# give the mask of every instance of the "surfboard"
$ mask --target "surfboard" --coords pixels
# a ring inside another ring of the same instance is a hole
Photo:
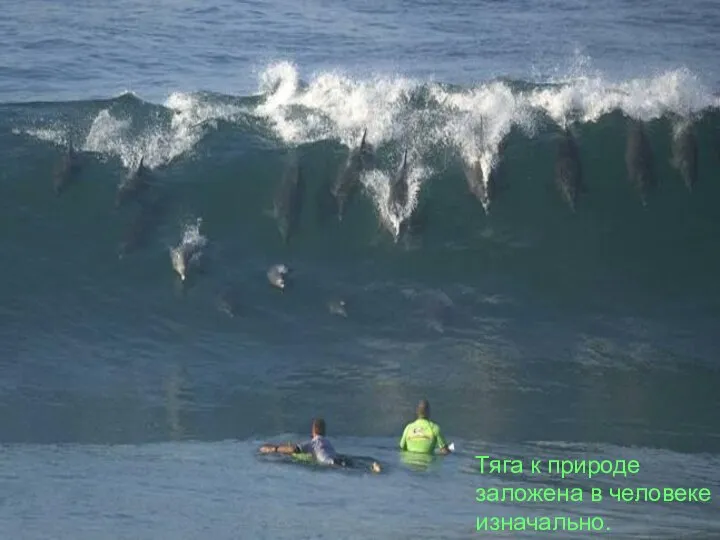
[[[352,471],[369,471],[377,474],[383,471],[383,467],[373,458],[365,456],[338,455],[339,460],[344,463],[328,467],[328,468]],[[269,454],[278,459],[284,460],[293,463],[321,467],[327,467],[326,465],[318,464],[315,460],[313,455],[309,453],[296,453],[291,455]]]

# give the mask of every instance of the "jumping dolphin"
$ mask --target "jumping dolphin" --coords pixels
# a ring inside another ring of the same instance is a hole
[[[656,186],[656,181],[653,168],[653,155],[651,147],[643,126],[641,122],[632,120],[629,128],[626,149],[626,167],[629,180],[639,192],[643,206],[647,205],[649,195]]]
[[[378,225],[386,228],[391,234],[397,244],[401,236],[405,236],[408,226],[407,222],[409,217],[405,215],[408,203],[409,191],[408,175],[407,150],[405,150],[403,156],[401,164],[399,168],[389,181],[389,189],[387,202],[385,211],[380,213],[380,221]]]
[[[144,164],[144,157],[143,157],[135,171],[127,176],[123,182],[119,185],[116,198],[116,207],[120,207],[126,202],[132,199],[137,199],[142,192],[147,186],[148,169]]]
[[[356,191],[360,182],[360,174],[363,168],[364,160],[368,153],[368,146],[366,142],[367,127],[363,132],[359,147],[350,152],[346,161],[341,168],[335,181],[331,187],[331,193],[335,199],[339,221],[342,221],[346,208]]]
[[[189,243],[182,243],[169,251],[173,268],[184,283],[187,279],[190,268],[198,261],[202,248],[201,245]]]
[[[389,199],[390,205],[400,210],[406,207],[408,200],[409,185],[408,184],[407,150],[405,150],[400,168],[399,169],[391,181],[390,188],[390,194]]]
[[[67,151],[61,159],[57,166],[53,176],[53,185],[56,196],[60,196],[65,189],[73,182],[80,168],[79,157],[71,144]]]
[[[490,203],[494,199],[496,191],[496,176],[494,171],[491,171],[487,183],[484,179],[481,165],[479,160],[474,160],[471,165],[464,164],[464,170],[469,190],[482,205],[486,213],[489,212]]]
[[[269,281],[271,285],[280,289],[283,290],[287,287],[286,277],[290,271],[287,266],[283,264],[277,264],[270,267],[267,272],[268,281]]]
[[[470,161],[463,160],[463,168],[469,190],[481,204],[486,214],[489,214],[489,209],[491,204],[495,199],[499,191],[499,184],[500,168],[502,164],[502,158],[507,146],[507,141],[503,138],[497,146],[496,155],[496,161],[491,165],[490,169],[487,173],[487,178],[484,176],[480,159],[475,158]],[[487,152],[491,148],[485,145],[487,140],[485,121],[481,116],[479,125],[481,137],[480,148]]]
[[[293,156],[291,161],[286,169],[274,196],[273,207],[273,216],[276,220],[283,242],[287,244],[298,226],[302,207],[304,192],[304,184],[297,156]]]
[[[186,281],[187,273],[188,260],[185,252],[180,245],[179,247],[174,248],[170,251],[171,263],[174,269],[182,281]]]
[[[573,212],[575,212],[577,199],[579,194],[585,191],[582,175],[582,167],[578,149],[574,138],[570,130],[566,128],[558,147],[557,152],[555,166],[555,178],[556,184],[562,196]]]
[[[671,163],[679,172],[688,190],[692,191],[694,186],[697,181],[698,171],[697,158],[698,154],[697,141],[692,126],[688,124],[678,126],[673,132],[672,147],[672,158]]]

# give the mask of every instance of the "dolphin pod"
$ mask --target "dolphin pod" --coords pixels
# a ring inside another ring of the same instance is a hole
[[[144,246],[149,236],[159,225],[165,213],[166,197],[149,198],[145,193],[150,187],[150,171],[143,156],[137,166],[124,179],[117,188],[115,203],[118,207],[135,200],[140,204],[118,248],[118,256],[122,258]],[[299,157],[293,151],[274,192],[272,213],[283,243],[288,244],[298,231],[305,190],[305,183]],[[657,185],[652,147],[643,122],[629,118],[627,125],[627,137],[625,147],[625,164],[628,182],[635,188],[643,205],[647,205],[650,197]],[[564,128],[559,138],[554,163],[554,183],[562,198],[574,213],[577,209],[578,199],[586,190],[582,165],[577,141],[570,128]],[[338,220],[342,221],[352,197],[359,187],[361,175],[374,151],[367,141],[368,129],[364,128],[357,147],[349,149],[347,157],[332,182],[324,184],[325,193],[335,204]],[[671,137],[672,164],[690,192],[698,182],[698,143],[692,121],[688,119],[678,119],[675,124]],[[469,191],[481,202],[486,213],[497,192],[496,170],[483,171],[480,159],[462,163]],[[389,180],[388,209],[400,215],[408,207],[410,191],[408,151],[405,147],[399,166]],[[53,171],[53,190],[58,197],[76,180],[80,169],[80,153],[70,144]],[[199,260],[203,245],[182,242],[170,251],[171,265],[183,283],[191,269]],[[270,267],[265,275],[273,287],[284,290],[288,284],[289,270],[283,263]],[[422,231],[428,216],[414,212],[398,226],[405,232]],[[231,316],[236,310],[229,295],[218,298],[219,309]],[[330,313],[345,316],[345,301],[337,300],[327,306]],[[499,152],[503,151],[504,143],[500,144]]]

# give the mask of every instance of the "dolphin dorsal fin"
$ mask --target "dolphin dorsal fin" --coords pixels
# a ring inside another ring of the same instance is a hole
[[[367,128],[364,128],[364,130],[361,138],[360,145],[361,148],[364,147],[366,142]]]

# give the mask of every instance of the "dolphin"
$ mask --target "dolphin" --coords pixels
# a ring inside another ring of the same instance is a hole
[[[298,226],[302,207],[304,192],[304,183],[297,158],[294,157],[286,169],[275,193],[273,204],[273,216],[276,220],[280,234],[284,243],[288,244],[291,237]]]
[[[654,175],[653,162],[653,153],[642,123],[638,121],[631,120],[628,133],[625,158],[628,178],[638,191],[640,195],[643,206],[647,205],[649,195],[654,189],[657,183]]]
[[[698,166],[697,162],[698,156],[697,140],[692,127],[690,124],[680,125],[674,132],[672,140],[672,158],[671,163],[678,171],[681,175],[684,183],[689,191],[692,191],[698,176]]]
[[[491,203],[494,201],[499,191],[499,186],[498,177],[500,173],[499,168],[502,162],[502,158],[507,146],[507,141],[503,139],[498,145],[497,152],[497,161],[488,173],[487,179],[484,178],[481,164],[479,159],[475,159],[470,162],[464,161],[463,168],[469,190],[482,205],[486,214],[488,214]],[[482,139],[486,138],[484,118],[481,116],[479,126]]]
[[[192,265],[197,262],[202,246],[195,244],[190,244],[182,243],[170,251],[171,264],[183,283],[186,281],[188,276],[189,271]]]
[[[53,187],[56,195],[60,196],[65,189],[72,183],[80,169],[79,156],[71,144],[68,148],[67,152],[65,153],[56,167],[53,177]]]
[[[575,212],[578,195],[586,190],[583,180],[582,173],[582,167],[578,149],[574,138],[570,130],[566,128],[564,132],[558,147],[555,164],[555,178],[556,184],[562,196],[573,212]]]
[[[486,213],[488,213],[490,204],[494,198],[497,190],[496,181],[496,176],[495,171],[491,171],[487,183],[484,179],[481,165],[479,160],[474,160],[470,165],[464,164],[464,170],[469,190],[482,205]]]
[[[331,187],[331,193],[336,201],[338,220],[342,221],[346,208],[356,191],[360,182],[360,174],[363,168],[365,162],[365,158],[369,152],[369,148],[366,142],[367,127],[365,128],[362,135],[359,147],[354,149],[350,152],[346,161],[339,171],[335,181]]]
[[[390,194],[389,199],[390,205],[400,209],[404,209],[408,202],[408,197],[409,187],[407,178],[408,174],[407,159],[407,150],[405,150],[400,168],[395,175],[390,184]]]
[[[126,202],[132,199],[137,199],[142,192],[147,186],[147,178],[149,170],[144,164],[144,157],[142,157],[138,166],[133,173],[129,174],[118,187],[118,189],[115,203],[116,207],[120,207]]]
[[[287,266],[283,264],[277,264],[270,267],[267,272],[267,278],[271,285],[280,289],[283,290],[287,287],[286,277],[290,271]]]
[[[389,181],[389,190],[386,209],[387,215],[381,211],[379,225],[384,226],[393,236],[396,243],[402,234],[403,237],[408,230],[407,218],[403,218],[403,214],[408,202],[409,191],[408,176],[407,151],[405,149],[400,167]]]
[[[186,281],[188,266],[188,259],[184,250],[181,246],[173,248],[170,252],[171,263],[174,269],[182,281]]]

